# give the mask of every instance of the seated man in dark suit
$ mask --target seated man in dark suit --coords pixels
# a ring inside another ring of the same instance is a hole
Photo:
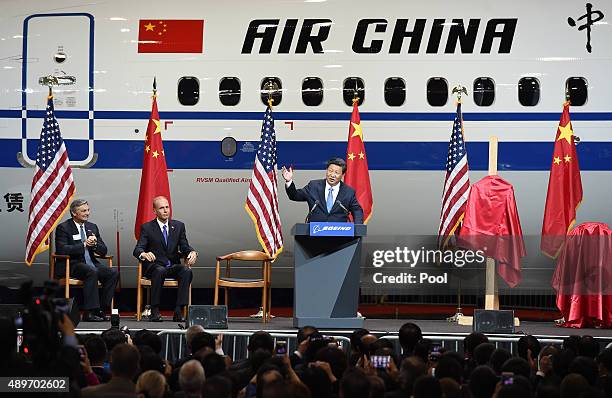
[[[178,289],[177,300],[173,320],[177,322],[184,322],[182,307],[188,304],[188,291],[192,278],[191,266],[196,262],[197,252],[190,246],[186,237],[185,224],[179,221],[169,219],[170,215],[169,201],[164,197],[160,196],[153,199],[153,210],[156,215],[155,219],[141,225],[140,237],[132,254],[143,263],[143,275],[151,279],[151,321],[158,322],[162,320],[159,312],[159,308],[162,286],[166,277],[175,278],[178,282]],[[186,258],[186,266],[180,263],[182,257]]]
[[[289,198],[294,201],[307,201],[309,208],[309,212],[306,222],[315,221],[344,222],[348,221],[349,212],[352,215],[354,223],[359,224],[363,223],[363,211],[355,195],[355,190],[341,181],[346,171],[346,164],[344,160],[340,158],[334,158],[327,161],[326,178],[318,180],[312,180],[303,189],[297,189],[293,181],[293,170],[282,167],[282,175],[286,182],[286,191]]]
[[[90,213],[90,208],[87,201],[80,199],[74,199],[69,207],[72,218],[58,225],[55,232],[56,254],[70,255],[70,277],[84,281],[83,292],[84,302],[82,307],[85,311],[83,321],[103,321],[107,320],[105,313],[110,307],[119,276],[117,270],[99,262],[95,255],[104,256],[107,252],[107,248],[101,236],[97,225],[88,221]],[[55,269],[56,277],[65,277],[65,261],[58,261],[58,265]],[[98,292],[98,280],[102,285],[102,296],[100,300]]]

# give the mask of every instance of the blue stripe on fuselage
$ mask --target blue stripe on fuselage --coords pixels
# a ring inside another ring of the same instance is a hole
[[[448,142],[366,142],[366,151],[370,170],[442,170],[445,164]],[[238,152],[231,160],[221,155],[221,145],[219,141],[164,141],[168,167],[175,169],[252,169],[255,152],[243,149],[257,147],[258,141],[238,141]],[[279,165],[291,165],[300,169],[318,170],[324,167],[325,163],[329,158],[339,156],[344,157],[346,152],[346,141],[279,141],[278,146]],[[498,160],[499,170],[530,171],[544,171],[550,168],[553,146],[552,142],[500,142]],[[96,140],[93,148],[99,157],[93,168],[100,169],[138,169],[142,166],[143,141]],[[594,170],[607,171],[612,170],[612,142],[582,142],[577,146],[581,170]],[[470,170],[486,170],[488,166],[488,142],[468,142],[467,147]],[[0,167],[20,167],[15,154],[21,150],[21,141],[17,139],[0,139]],[[87,140],[65,140],[70,158],[74,160],[83,160],[87,155]],[[31,159],[35,157],[38,140],[28,140],[28,153]]]

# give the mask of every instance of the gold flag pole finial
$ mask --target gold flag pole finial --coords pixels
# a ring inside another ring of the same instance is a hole
[[[153,97],[155,98],[157,94],[156,81],[156,77],[154,77],[153,84]]]
[[[452,93],[457,95],[457,102],[460,103],[461,103],[462,94],[463,94],[467,96],[468,95],[467,90],[464,86],[460,85],[458,85],[453,88]]]

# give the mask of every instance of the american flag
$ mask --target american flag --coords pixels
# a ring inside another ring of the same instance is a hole
[[[28,229],[26,241],[26,264],[31,265],[36,255],[48,249],[48,237],[67,209],[70,201],[75,191],[75,186],[67,152],[60,133],[59,125],[54,114],[53,97],[49,94],[46,110],[46,115],[40,137],[36,158],[36,167],[31,189],[31,201],[29,211]]]
[[[449,143],[446,165],[446,174],[442,198],[442,208],[440,218],[440,224],[438,232],[438,243],[440,247],[444,247],[448,244],[449,240],[455,233],[464,216],[470,185],[468,173],[468,162],[463,133],[463,123],[461,111],[461,104],[458,103],[452,131]]]
[[[282,251],[283,243],[280,218],[278,210],[277,177],[277,156],[276,137],[271,107],[267,107],[262,124],[261,141],[255,159],[253,171],[246,202],[245,209],[253,221],[258,238],[265,252],[271,257],[275,257]]]

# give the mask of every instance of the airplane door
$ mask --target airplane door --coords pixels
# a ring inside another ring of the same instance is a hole
[[[94,20],[92,15],[81,13],[69,14],[40,14],[29,16],[24,21],[23,42],[22,101],[22,149],[26,163],[33,165],[46,108],[48,87],[39,85],[39,78],[46,76],[74,76],[76,84],[53,86],[54,105],[62,136],[65,141],[71,165],[85,167],[95,162],[93,150],[93,88]]]

